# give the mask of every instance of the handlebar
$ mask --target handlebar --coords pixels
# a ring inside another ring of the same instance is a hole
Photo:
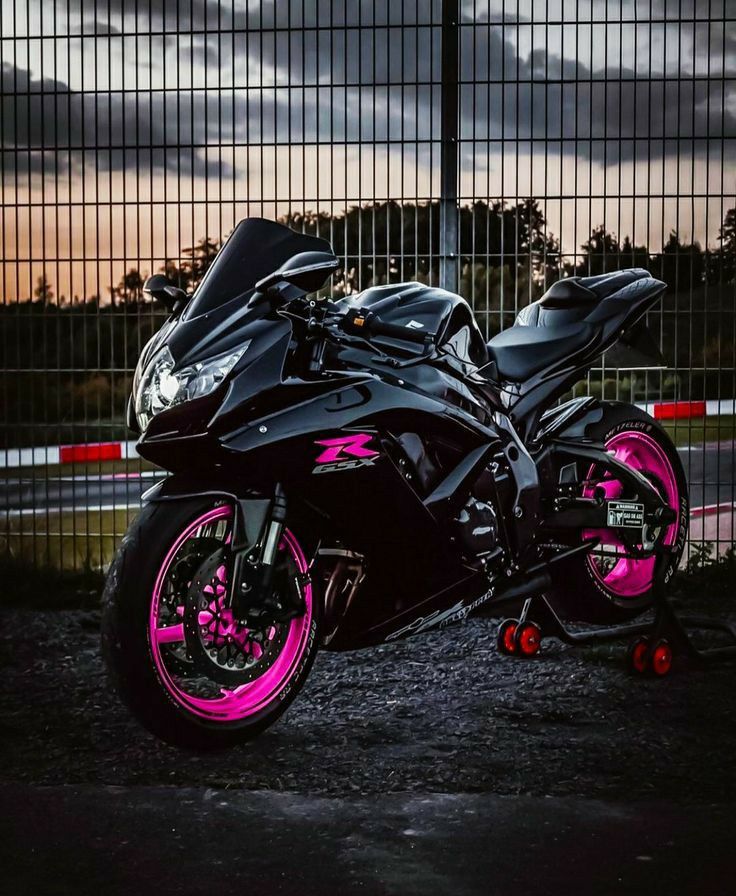
[[[426,345],[431,343],[433,335],[410,327],[385,322],[375,313],[361,309],[352,309],[344,315],[338,326],[345,332],[369,338],[373,336],[383,336],[422,345]]]

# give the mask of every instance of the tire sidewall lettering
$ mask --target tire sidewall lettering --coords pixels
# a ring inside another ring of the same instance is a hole
[[[280,701],[286,698],[296,683],[298,683],[304,673],[309,661],[317,635],[317,625],[316,620],[312,618],[306,644],[297,666],[292,673],[289,679],[276,697]]]

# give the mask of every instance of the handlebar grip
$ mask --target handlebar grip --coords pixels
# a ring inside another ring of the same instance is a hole
[[[431,342],[432,334],[405,326],[385,322],[374,312],[365,312],[353,308],[343,319],[340,325],[345,331],[360,334],[364,334],[369,338],[375,336],[384,336],[421,345]]]

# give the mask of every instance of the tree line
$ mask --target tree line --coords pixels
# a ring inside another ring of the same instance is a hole
[[[683,242],[675,231],[657,252],[597,226],[571,262],[561,255],[559,242],[550,232],[537,200],[529,199],[510,206],[500,201],[480,202],[459,209],[459,292],[474,306],[480,326],[489,336],[512,323],[517,309],[540,296],[546,287],[563,275],[593,275],[633,266],[643,267],[668,284],[668,294],[651,318],[670,366],[709,369],[686,375],[670,376],[664,387],[676,397],[732,397],[733,375],[722,371],[734,367],[736,272],[736,207],[726,213],[715,249]],[[84,419],[121,420],[131,375],[141,348],[160,324],[165,313],[143,295],[144,274],[132,267],[109,290],[109,296],[70,304],[55,299],[52,286],[42,275],[29,301],[0,305],[1,349],[5,374],[2,392],[6,438],[26,443],[41,421],[51,427]],[[333,279],[332,292],[337,298],[374,285],[411,280],[432,284],[439,282],[440,216],[438,203],[413,204],[389,202],[351,208],[335,217],[325,212],[292,212],[280,220],[289,227],[327,239],[344,263]],[[196,288],[216,256],[221,242],[206,236],[161,267],[171,282],[190,292]]]
[[[659,252],[634,243],[628,235],[621,239],[600,224],[591,233],[571,262],[561,255],[559,240],[547,230],[547,222],[537,200],[528,199],[511,206],[502,201],[481,201],[459,208],[459,248],[462,294],[475,305],[479,302],[491,308],[500,308],[493,295],[506,283],[515,295],[535,297],[559,276],[594,275],[633,266],[645,267],[677,293],[705,285],[732,283],[736,277],[736,208],[729,209],[719,230],[717,249],[702,249],[698,242],[684,243],[673,230]],[[333,280],[333,293],[339,296],[375,285],[412,279],[435,284],[439,276],[440,226],[439,202],[422,203],[385,202],[352,207],[342,214],[332,215],[326,212],[291,212],[279,220],[293,229],[325,238],[345,264]],[[196,288],[216,256],[223,242],[207,235],[191,247],[183,248],[180,259],[170,259],[158,270],[186,292]],[[107,297],[95,296],[85,301],[75,297],[71,304],[128,305],[144,301],[143,287],[145,276],[136,268],[130,268],[116,284],[107,286]],[[32,300],[43,305],[54,303],[54,291],[44,272],[37,280]],[[489,278],[477,278],[477,272],[486,268],[505,272]],[[57,304],[67,304],[62,296]]]

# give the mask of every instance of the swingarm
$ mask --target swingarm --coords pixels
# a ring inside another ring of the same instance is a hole
[[[677,512],[668,506],[653,484],[641,473],[618,460],[601,447],[570,444],[557,440],[552,443],[551,449],[555,454],[568,456],[575,459],[573,466],[577,471],[577,462],[581,461],[587,465],[610,472],[612,478],[627,486],[633,498],[624,500],[609,500],[600,484],[594,488],[592,496],[579,495],[580,487],[587,481],[576,474],[570,479],[556,484],[558,492],[554,499],[554,511],[545,517],[544,526],[550,529],[638,529],[646,536],[648,530],[665,528],[677,520]],[[655,539],[644,537],[642,542],[654,544]],[[563,471],[571,469],[569,464],[561,466]]]

